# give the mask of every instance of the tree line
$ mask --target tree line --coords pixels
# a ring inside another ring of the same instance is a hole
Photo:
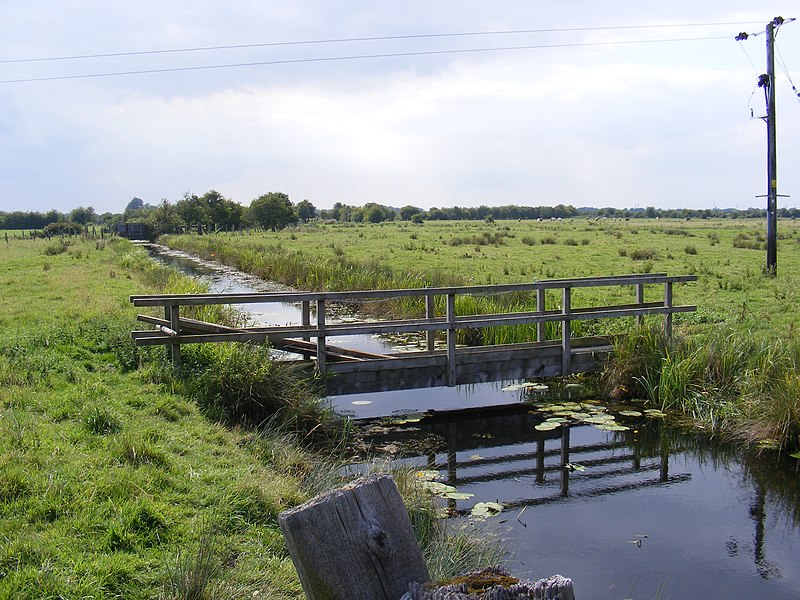
[[[554,206],[525,206],[519,205],[431,208],[427,210],[410,205],[397,208],[372,202],[357,206],[336,202],[331,209],[318,209],[308,199],[293,204],[288,195],[282,192],[270,192],[253,199],[249,206],[244,206],[213,189],[200,196],[187,193],[174,203],[165,199],[154,206],[134,196],[122,212],[97,214],[93,208],[80,206],[66,213],[52,210],[45,213],[26,211],[0,212],[0,230],[42,230],[53,224],[101,225],[109,231],[115,231],[119,223],[143,223],[155,234],[184,231],[235,231],[246,227],[275,230],[316,219],[324,221],[377,223],[396,220],[422,222],[426,220],[543,220],[581,217],[590,218],[652,219],[657,218],[701,219],[716,218],[767,218],[765,209],[662,209],[651,207],[630,209],[581,207],[561,204]],[[799,218],[799,208],[780,208],[777,215],[782,218]]]

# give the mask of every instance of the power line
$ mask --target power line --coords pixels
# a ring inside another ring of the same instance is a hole
[[[258,43],[152,50],[41,57],[14,59],[0,59],[0,64],[59,61],[163,54],[271,47],[376,41],[380,41],[479,36],[579,32],[626,30],[727,26],[752,24],[755,22],[720,22],[716,23],[701,23],[591,27],[535,29],[486,31],[439,33],[344,38]]]
[[[544,49],[625,45],[723,40],[731,39],[729,35],[724,36],[646,40],[635,40],[608,42],[591,42],[493,47],[462,49],[352,55],[277,60],[180,67],[109,72],[72,75],[66,75],[0,80],[0,84],[22,83],[95,78],[136,75],[249,67],[358,60],[435,55],[443,55]]]

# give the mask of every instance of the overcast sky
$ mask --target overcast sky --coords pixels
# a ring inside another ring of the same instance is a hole
[[[765,23],[797,6],[792,2],[725,0],[622,1],[460,0],[352,1],[348,2],[248,0],[210,1],[0,0],[0,210],[62,210],[91,205],[98,212],[120,212],[134,195],[152,204],[214,189],[245,205],[264,192],[281,191],[325,209],[338,202],[360,205],[371,201],[394,206],[469,206],[502,204],[697,208],[762,206],[766,183],[765,99],[756,78],[766,71]],[[777,73],[779,182],[780,206],[800,206],[800,104],[788,77],[800,88],[800,21],[779,28]],[[242,64],[273,64],[8,83],[18,80]],[[163,53],[151,51],[258,44],[254,47]],[[760,34],[741,43],[733,39],[739,31]],[[403,39],[327,41],[392,36]],[[94,54],[119,54],[92,58],[62,58]],[[488,32],[492,35],[432,35]]]

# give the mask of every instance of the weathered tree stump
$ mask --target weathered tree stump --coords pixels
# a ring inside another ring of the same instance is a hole
[[[393,479],[387,475],[364,478],[342,488],[316,498],[303,505],[281,513],[279,523],[308,600],[396,600],[408,591],[410,583],[427,581],[429,577],[427,567],[420,551],[404,505]]]

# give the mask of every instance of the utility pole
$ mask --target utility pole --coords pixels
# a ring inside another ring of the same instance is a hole
[[[794,18],[786,20],[779,16],[766,24],[766,43],[767,73],[759,76],[757,85],[765,90],[767,115],[763,118],[767,125],[767,201],[767,243],[766,274],[774,277],[777,273],[777,198],[779,197],[777,187],[777,159],[776,124],[775,62],[774,57],[776,30],[786,22],[792,22]],[[742,32],[735,37],[736,41],[745,41],[750,35]]]
[[[777,275],[777,167],[775,77],[774,53],[775,31],[776,26],[780,26],[783,21],[782,17],[777,17],[766,26],[767,61],[767,74],[765,88],[767,107],[767,180],[768,184],[767,197],[767,247],[766,270],[768,275],[773,276]]]

